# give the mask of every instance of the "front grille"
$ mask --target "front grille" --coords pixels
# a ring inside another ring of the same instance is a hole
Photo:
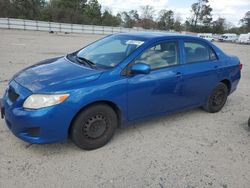
[[[9,87],[8,92],[8,98],[9,98],[11,102],[16,102],[16,100],[17,100],[19,96],[12,87]]]

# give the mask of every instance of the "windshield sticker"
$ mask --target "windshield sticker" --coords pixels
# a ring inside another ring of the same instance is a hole
[[[135,45],[139,46],[143,44],[144,42],[143,41],[133,40],[130,40],[126,41],[126,44],[129,45]]]

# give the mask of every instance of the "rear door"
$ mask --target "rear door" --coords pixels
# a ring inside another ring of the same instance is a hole
[[[183,41],[183,45],[185,69],[185,74],[183,75],[184,85],[184,91],[186,98],[186,107],[190,106],[203,105],[211,92],[214,89],[218,82],[218,68],[219,64],[217,55],[214,51],[208,44],[194,40],[195,41]]]

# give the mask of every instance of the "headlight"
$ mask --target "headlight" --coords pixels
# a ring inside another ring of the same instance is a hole
[[[31,109],[38,109],[51,106],[64,102],[69,96],[69,94],[34,94],[30,96],[25,100],[25,101],[23,105],[24,108]]]

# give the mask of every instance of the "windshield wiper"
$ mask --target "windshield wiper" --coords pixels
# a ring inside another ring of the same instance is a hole
[[[87,59],[83,57],[80,57],[76,55],[77,60],[81,63],[83,62],[88,64],[91,68],[95,68],[96,64],[90,60]]]

